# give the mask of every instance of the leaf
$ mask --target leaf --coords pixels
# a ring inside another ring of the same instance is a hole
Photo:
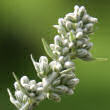
[[[85,58],[81,59],[81,60],[86,61],[107,61],[109,59],[105,58],[93,58],[85,59],[87,58],[83,59]]]
[[[96,61],[107,61],[109,59],[107,58],[95,58]]]
[[[42,42],[43,42],[44,49],[48,56],[53,59],[56,59],[56,55],[53,54],[51,49],[45,40],[45,39],[42,38]]]
[[[7,88],[7,91],[11,99],[12,97],[14,100],[14,97],[11,92],[9,88]]]
[[[63,74],[71,71],[72,69],[73,71],[73,68],[69,68],[65,70],[60,72],[60,74]]]
[[[70,40],[71,42],[76,39],[75,38],[75,37],[71,31],[70,34]]]

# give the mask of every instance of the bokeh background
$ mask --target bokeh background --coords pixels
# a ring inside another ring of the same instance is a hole
[[[76,62],[76,71],[77,75],[80,79],[80,82],[76,89],[74,96],[68,96],[63,97],[61,103],[57,103],[50,101],[46,100],[41,103],[37,110],[68,110],[66,109],[73,110],[110,110],[110,52],[110,13],[109,15],[110,7],[110,0],[0,0],[0,110],[15,110],[15,107],[9,102],[9,98],[6,90],[8,86],[14,93],[13,82],[14,84],[14,79],[12,75],[13,70],[19,78],[23,75],[28,75],[31,79],[35,79],[40,80],[36,77],[36,73],[30,59],[30,54],[33,54],[34,58],[38,59],[42,55],[46,55],[43,48],[41,40],[43,36],[49,43],[53,42],[53,38],[57,31],[52,27],[53,24],[57,24],[57,19],[60,17],[64,17],[65,14],[73,11],[73,7],[77,4],[80,5],[84,5],[87,9],[89,14],[98,18],[99,22],[95,27],[96,34],[92,35],[91,34],[91,38],[94,43],[94,47],[92,53],[94,57],[101,57],[108,58],[108,61],[99,62],[97,61],[90,62],[86,62],[78,60],[74,62]]]

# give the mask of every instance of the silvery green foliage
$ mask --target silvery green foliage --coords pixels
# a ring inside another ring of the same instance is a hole
[[[74,94],[75,86],[79,83],[79,79],[76,77],[75,72],[75,65],[73,61],[75,58],[79,58],[86,61],[91,60],[92,60],[92,56],[90,52],[90,50],[93,45],[94,44],[90,42],[89,34],[93,33],[93,27],[96,22],[97,22],[97,18],[92,17],[88,15],[86,10],[84,6],[80,7],[76,5],[74,8],[74,12],[66,14],[64,18],[59,18],[58,23],[58,25],[54,25],[55,29],[56,27],[59,34],[54,37],[54,43],[48,46],[44,39],[43,41],[44,49],[45,49],[48,55],[52,58],[52,62],[49,62],[47,57],[45,56],[41,56],[38,62],[34,59],[32,55],[31,56],[32,61],[38,76],[41,80],[41,82],[37,82],[34,80],[30,80],[27,76],[23,76],[19,81],[15,75],[16,82],[14,83],[15,91],[15,95],[14,97],[8,88],[8,91],[10,97],[10,101],[15,105],[18,110],[31,110],[36,106],[42,101],[47,98],[54,101],[58,102],[61,100],[61,96],[64,95],[70,95]]]

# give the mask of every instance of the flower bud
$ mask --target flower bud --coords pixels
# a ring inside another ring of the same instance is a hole
[[[22,102],[23,100],[23,96],[24,94],[19,90],[20,91],[15,91],[15,96],[18,101]]]
[[[38,93],[42,92],[43,88],[44,87],[37,87],[37,92],[40,92]]]
[[[28,90],[30,89],[29,80],[27,76],[23,76],[22,78],[21,76],[20,82],[23,87]]]
[[[54,91],[60,94],[65,93],[68,91],[68,87],[67,87],[63,85],[60,85],[54,88],[56,89]]]
[[[69,46],[70,49],[74,47],[74,43],[72,41],[71,43],[70,41]]]
[[[84,34],[87,34],[88,32],[87,28],[84,28],[83,30]]]
[[[93,17],[89,17],[89,22],[93,23],[97,23],[98,19]]]
[[[58,60],[60,63],[64,63],[64,56],[60,56],[58,59]]]
[[[23,102],[26,103],[28,99],[27,95],[24,94],[23,97]]]
[[[65,19],[64,17],[65,21],[74,21],[74,17],[73,19],[74,14],[72,13],[68,13],[67,15],[66,13]]]
[[[60,56],[61,54],[61,52],[56,50],[52,52],[54,54]]]
[[[20,82],[22,86],[26,89],[29,89],[30,88],[28,82],[29,84],[29,80],[27,76],[23,76],[22,78],[21,76]]]
[[[74,67],[74,63],[71,61],[66,61],[64,65],[65,68],[70,68]]]
[[[82,28],[78,27],[76,30],[77,34],[79,32],[83,32]]]
[[[93,43],[91,42],[88,43],[84,46],[82,47],[84,47],[88,50],[92,48],[93,47]]]
[[[60,25],[64,25],[64,19],[63,18],[59,18],[58,21],[59,26]]]
[[[49,64],[50,66],[50,68],[54,71],[61,71],[62,67],[62,66],[59,62],[55,61],[53,61]]]
[[[61,79],[57,79],[53,81],[52,85],[55,86],[59,85],[61,81],[59,80]]]
[[[86,23],[87,23],[89,19],[89,15],[85,14],[82,19],[83,22]]]
[[[83,45],[83,41],[81,40],[77,40],[76,45],[77,47],[81,47]]]
[[[78,12],[79,8],[79,6],[77,5],[74,6],[74,11]]]
[[[60,102],[61,100],[60,96],[58,94],[54,93],[50,93],[49,95],[49,99],[53,100],[57,102]]]
[[[70,59],[70,54],[69,54],[65,56],[64,59],[65,62],[72,59]]]
[[[35,97],[35,93],[30,93],[29,96],[31,97]]]
[[[22,85],[26,90],[30,90],[30,85],[28,84],[22,84]]]
[[[68,39],[64,39],[62,42],[63,46],[68,46],[68,41],[69,43]]]
[[[44,100],[45,97],[43,96],[45,95],[41,95],[37,97],[37,102],[39,102],[43,100]]]
[[[84,26],[87,28],[88,32],[92,32],[93,30],[93,23],[89,23]]]
[[[41,73],[41,77],[43,74],[44,76],[48,73],[49,69],[48,61],[47,57],[43,56],[41,56],[39,60],[40,69],[40,73],[39,74]]]
[[[72,79],[74,80],[74,84],[77,85],[79,83],[79,79],[77,78]]]
[[[69,87],[73,87],[79,83],[79,79],[77,78],[76,78],[69,80],[67,83],[67,84]]]
[[[87,56],[83,58],[80,58],[85,61],[89,61],[93,60],[92,54],[89,52],[88,52]]]
[[[29,82],[29,78],[27,76],[23,76],[23,78],[22,76],[20,80],[21,84],[28,84]]]
[[[58,45],[55,45],[55,50],[57,51],[61,51],[62,48]]]
[[[69,52],[69,48],[68,47],[64,47],[62,51],[63,55],[67,54]]]
[[[31,92],[32,91],[36,91],[37,87],[35,84],[31,84],[30,87]]]
[[[71,89],[69,89],[66,94],[69,95],[73,95],[74,93],[75,92]]]
[[[93,23],[89,23],[84,26],[88,29],[89,29],[93,27]]]
[[[39,60],[39,63],[44,62],[48,63],[48,58],[45,56],[41,56]]]
[[[86,49],[78,49],[77,52],[78,57],[84,58],[83,57],[87,56],[88,52]]]
[[[50,44],[50,46],[51,50],[55,50],[55,44]]]
[[[62,74],[61,77],[62,84],[66,84],[68,80],[70,80],[74,78],[76,76],[73,74]]]
[[[17,81],[16,83],[15,81],[14,86],[16,90],[20,90],[20,86]]]
[[[60,25],[54,25],[54,26],[58,31],[59,34],[66,34],[66,31],[64,27]]]
[[[76,38],[81,38],[83,36],[83,32],[79,32],[76,34]]]
[[[69,32],[72,28],[72,22],[70,21],[66,21],[66,27]]]
[[[79,21],[77,24],[77,28],[82,28],[83,26],[83,21]]]
[[[37,87],[43,87],[43,83],[41,82],[39,82],[35,85],[37,85]]]
[[[40,65],[40,74],[41,72],[43,76],[43,74],[46,75],[48,73],[49,69],[48,63],[44,62],[41,62]]]
[[[36,84],[36,81],[34,80],[30,80],[29,83],[30,85],[35,84]]]
[[[56,45],[59,45],[61,42],[61,37],[58,35],[57,34],[54,38],[54,41]]]
[[[83,7],[82,5],[79,9],[78,14],[81,18],[86,12],[84,5]]]

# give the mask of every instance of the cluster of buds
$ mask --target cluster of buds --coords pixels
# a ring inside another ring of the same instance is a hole
[[[66,14],[64,18],[59,18],[58,23],[58,25],[54,25],[54,26],[58,31],[58,32],[62,38],[63,39],[64,39],[63,41],[62,44],[64,44],[64,53],[69,53],[71,48],[74,49],[74,53],[73,56],[76,57],[77,57],[84,60],[91,60],[92,56],[90,52],[89,51],[93,45],[94,44],[90,42],[90,40],[89,35],[94,32],[93,31],[94,24],[98,22],[97,18],[92,17],[88,15],[86,10],[84,6],[79,7],[79,6],[76,5],[74,8],[74,12]],[[57,36],[55,39],[55,44],[58,44],[58,42],[63,40],[61,40],[60,40],[61,38]],[[59,46],[53,46],[57,48],[56,49],[60,51],[61,47],[60,49]],[[59,55],[59,52],[55,52],[58,53]],[[66,48],[65,46],[66,44]]]
[[[15,90],[15,97],[13,96],[9,89],[8,90],[9,95],[10,97],[10,101],[15,105],[18,110],[30,110],[34,107],[33,106],[40,104],[38,103],[45,99],[46,95],[46,94],[42,92],[43,88],[43,86],[42,82],[35,83],[37,82],[34,80],[28,80],[30,79],[26,76],[22,76],[24,77],[21,77],[20,81],[16,81],[14,84]]]
[[[47,98],[52,100],[58,102],[61,100],[61,96],[64,95],[72,95],[74,92],[76,86],[79,82],[79,79],[76,77],[75,72],[75,65],[73,61],[75,58],[79,58],[83,60],[90,60],[92,59],[92,55],[91,55],[89,50],[90,50],[93,44],[91,43],[89,38],[89,34],[93,33],[93,27],[94,25],[97,21],[97,19],[92,17],[88,15],[84,6],[78,7],[80,6],[75,6],[74,11],[73,13],[68,13],[64,18],[60,18],[58,21],[58,25],[54,25],[54,27],[58,29],[58,33],[59,34],[54,37],[54,43],[49,45],[49,46],[43,42],[45,50],[50,57],[51,55],[52,61],[49,62],[47,57],[45,56],[41,56],[38,62],[31,56],[32,61],[38,76],[41,80],[41,82],[37,82],[34,80],[29,80],[28,76],[24,76],[19,80],[15,77],[16,81],[14,85],[15,87],[15,95],[16,99],[14,98],[9,89],[8,90],[9,95],[10,97],[10,101],[20,110],[32,110],[35,105],[37,105],[43,100]]]

